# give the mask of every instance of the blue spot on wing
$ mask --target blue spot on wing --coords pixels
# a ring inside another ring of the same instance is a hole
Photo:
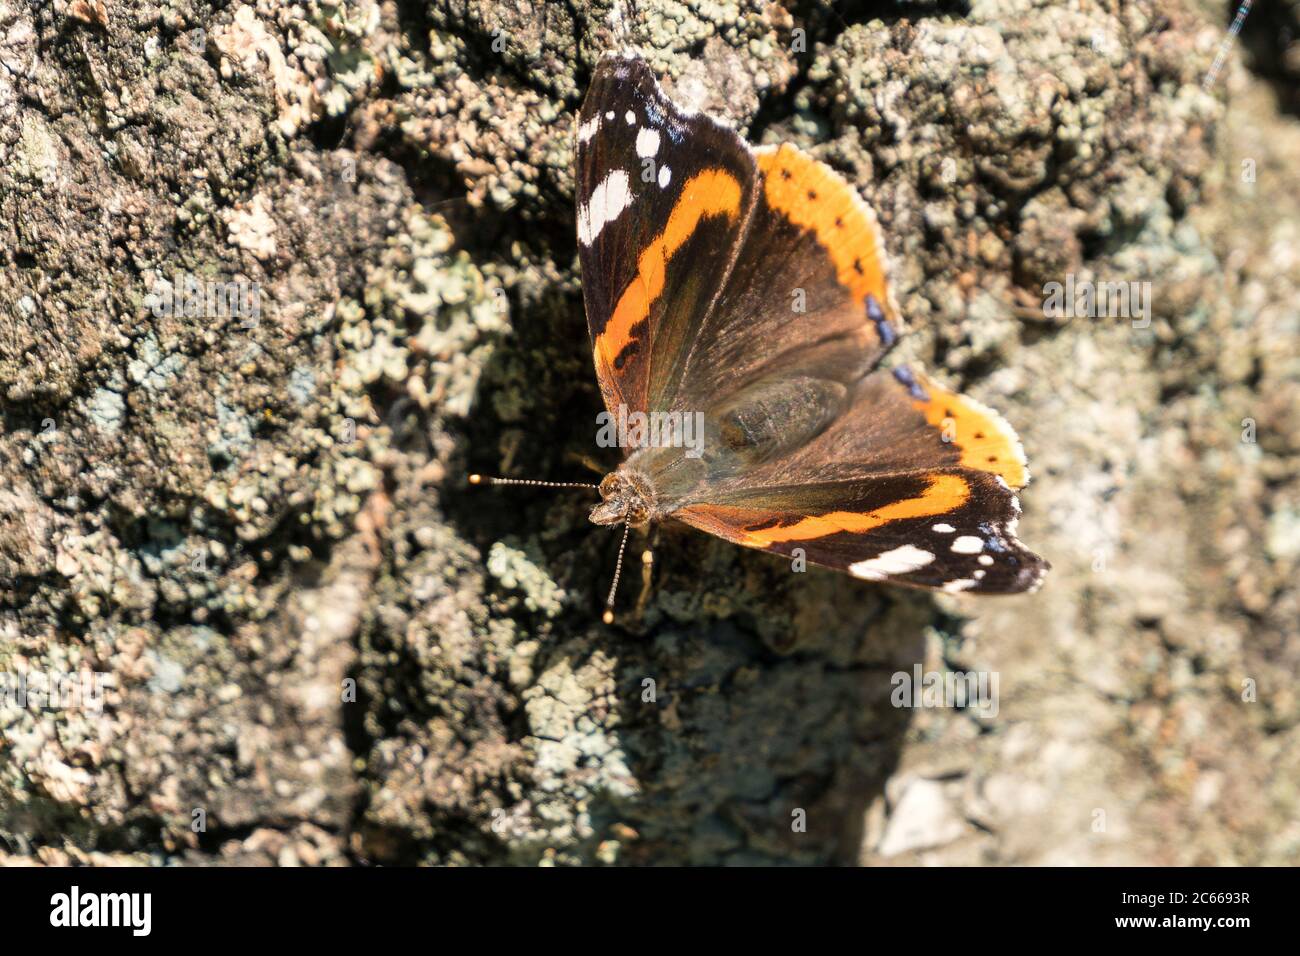
[[[929,396],[916,380],[910,369],[905,364],[893,368],[892,373],[897,380],[907,388],[912,397],[920,401],[929,401]]]
[[[897,339],[897,335],[894,329],[887,319],[879,302],[870,292],[866,298],[866,314],[875,326],[883,345],[886,349],[891,348]]]

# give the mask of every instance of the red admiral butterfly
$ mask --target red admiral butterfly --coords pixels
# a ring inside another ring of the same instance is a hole
[[[598,485],[603,501],[590,513],[593,523],[637,527],[672,518],[740,545],[805,559],[868,580],[975,594],[1012,594],[1037,588],[1050,565],[1017,541],[1018,491],[1030,478],[1016,433],[996,412],[905,367],[877,368],[898,338],[900,323],[887,284],[882,236],[872,211],[835,171],[789,144],[754,148],[714,118],[678,106],[661,90],[645,61],[633,54],[610,53],[597,66],[577,127],[577,226],[586,310],[600,389],[610,415],[700,416],[699,448],[634,440],[624,462]]]

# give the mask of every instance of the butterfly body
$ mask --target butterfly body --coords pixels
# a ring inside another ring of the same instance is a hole
[[[1037,587],[1049,565],[1017,541],[1018,491],[1029,479],[1019,439],[996,412],[906,367],[881,368],[903,327],[886,280],[884,241],[873,212],[838,173],[789,144],[754,148],[714,118],[674,104],[636,54],[607,54],[598,65],[577,125],[577,228],[586,307],[598,380],[608,414],[638,424],[620,435],[626,458],[600,485],[602,501],[590,514],[593,522],[637,527],[671,518],[746,547],[799,557],[869,580],[971,593],[1012,593]],[[639,428],[661,418],[674,428]]]
[[[636,448],[623,465],[605,477],[599,487],[604,501],[593,510],[592,519],[597,524],[615,524],[625,520],[635,528],[667,518],[688,505],[708,500],[712,491],[724,481],[749,474],[767,461],[781,460],[822,433],[842,413],[848,402],[848,390],[840,383],[793,375],[779,379],[760,381],[728,397],[721,406],[702,414],[701,452],[697,458],[678,446]]]

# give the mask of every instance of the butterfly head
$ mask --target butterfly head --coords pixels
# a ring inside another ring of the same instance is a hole
[[[599,490],[603,500],[590,513],[591,522],[602,525],[625,523],[632,527],[642,527],[650,521],[653,500],[647,483],[639,476],[631,472],[616,471],[609,474],[602,480]]]

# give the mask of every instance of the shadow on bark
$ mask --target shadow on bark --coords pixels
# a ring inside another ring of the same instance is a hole
[[[582,860],[625,864],[856,863],[867,811],[896,764],[911,715],[890,705],[891,675],[923,658],[923,630],[935,614],[929,597],[880,589],[819,568],[796,574],[782,558],[747,551],[671,523],[659,533],[651,597],[641,618],[633,610],[641,584],[637,558],[645,540],[631,537],[616,626],[598,623],[619,537],[585,520],[595,495],[519,488],[448,490],[445,504],[453,528],[485,553],[502,536],[524,541],[557,585],[576,596],[560,617],[541,628],[520,622],[540,644],[533,670],[580,673],[596,659],[613,661],[613,694],[589,700],[577,722],[604,729],[614,751],[592,750],[570,774],[535,769],[541,791],[574,792],[574,818],[589,817],[589,836],[576,851]],[[556,370],[589,366],[580,304],[561,296],[545,322],[537,311],[516,319],[513,342],[494,355],[480,385],[479,417],[470,422],[466,471],[500,469],[503,444],[517,476],[556,480],[599,480],[575,462],[591,449],[591,426],[600,401],[589,369],[568,378]],[[526,425],[513,427],[490,411],[502,378],[518,378],[535,382]],[[518,729],[525,748],[533,747],[540,728],[524,719]]]

